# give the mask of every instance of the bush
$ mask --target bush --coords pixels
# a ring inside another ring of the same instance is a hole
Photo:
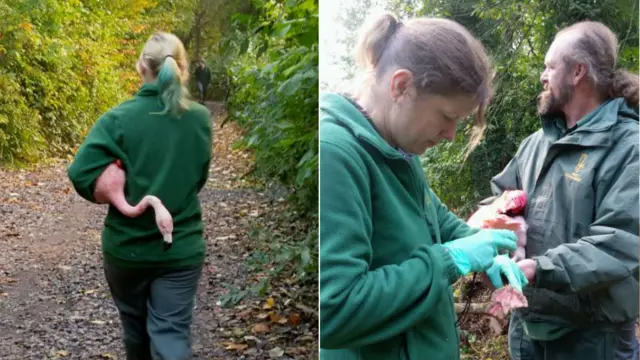
[[[0,101],[0,162],[18,164],[33,162],[44,156],[70,155],[92,125],[105,111],[133,94],[139,87],[139,79],[134,67],[140,49],[152,31],[171,24],[167,15],[171,9],[167,4],[160,6],[148,0],[103,2],[95,1],[36,0],[30,1],[7,0],[0,3],[0,16],[3,22],[0,35],[0,90],[3,95]]]
[[[283,2],[261,1],[255,7],[262,10],[253,23],[257,23],[246,38],[236,42],[235,51],[239,54],[229,69],[232,87],[229,100],[230,117],[245,129],[245,145],[254,150],[256,155],[255,170],[257,175],[268,180],[276,180],[293,191],[292,200],[304,214],[317,214],[318,122],[318,46],[317,34],[318,28],[318,3],[312,0]],[[237,21],[251,23],[251,19],[238,17]]]

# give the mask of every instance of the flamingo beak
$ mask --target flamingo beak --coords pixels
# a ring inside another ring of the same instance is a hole
[[[172,246],[172,234],[170,233],[165,233],[167,234],[163,234],[163,249],[165,252],[169,250]]]

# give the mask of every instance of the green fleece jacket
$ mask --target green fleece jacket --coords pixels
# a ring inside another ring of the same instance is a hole
[[[339,94],[325,93],[320,98],[320,257],[321,359],[364,359],[371,360],[415,359],[450,360],[459,358],[459,340],[451,286],[458,278],[455,264],[441,243],[477,233],[449,211],[428,186],[418,157],[406,157],[387,143],[354,105]]]
[[[137,218],[128,218],[110,205],[102,233],[102,249],[107,260],[126,266],[137,267],[152,267],[157,266],[174,267],[202,263],[205,256],[201,210],[198,194],[207,181],[211,156],[212,134],[210,113],[206,107],[190,101],[190,108],[177,119],[168,114],[158,115],[163,109],[156,84],[145,84],[134,97],[109,110],[98,120],[85,139],[68,170],[68,176],[78,194],[88,201],[96,202],[93,196],[96,180],[106,166],[120,158],[126,171],[125,197],[131,205],[135,205],[146,195],[158,196],[174,218],[173,245],[167,252],[163,252],[163,240],[156,224],[154,211],[151,207]]]
[[[637,110],[628,106],[623,98],[607,100],[579,121],[576,127],[567,130],[563,118],[548,117],[542,118],[542,128],[523,141],[515,156],[503,171],[491,180],[494,195],[502,193],[506,189],[521,189],[527,192],[529,199],[525,214],[528,226],[526,254],[537,261],[535,282],[523,290],[528,299],[529,308],[518,310],[533,337],[542,340],[553,339],[576,327],[605,327],[630,321],[638,317],[639,187],[639,131]]]

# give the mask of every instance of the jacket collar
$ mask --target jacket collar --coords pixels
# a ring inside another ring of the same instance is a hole
[[[614,98],[606,101],[579,120],[575,127],[566,130],[566,123],[563,117],[557,115],[541,116],[542,128],[545,136],[551,143],[568,144],[578,145],[587,147],[598,146],[609,146],[613,140],[608,130],[612,128],[621,118],[628,118],[638,121],[638,113],[627,104],[624,98]]]
[[[157,96],[159,93],[157,84],[155,82],[153,83],[146,83],[141,86],[137,94],[135,95],[140,96]]]
[[[382,154],[387,157],[392,159],[407,158],[408,154],[392,147],[379,133],[370,120],[365,117],[356,106],[343,96],[337,93],[329,92],[325,92],[320,95],[320,111],[329,114],[344,126],[358,139],[364,141],[375,148]]]

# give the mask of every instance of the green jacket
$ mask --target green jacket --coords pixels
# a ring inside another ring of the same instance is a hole
[[[541,129],[523,141],[515,156],[502,172],[491,180],[494,196],[506,189],[521,189],[527,191],[529,202],[525,213],[528,226],[526,253],[527,257],[537,260],[536,281],[524,289],[530,307],[518,312],[528,324],[546,324],[550,335],[560,327],[606,327],[635,319],[638,315],[639,155],[639,131],[637,111],[630,108],[622,98],[607,101],[579,121],[577,126],[567,131],[563,119],[543,118]]]
[[[178,119],[168,114],[162,115],[152,114],[163,111],[156,84],[145,84],[137,95],[106,112],[95,124],[85,139],[68,170],[68,175],[78,194],[88,201],[95,202],[93,195],[96,180],[108,164],[120,158],[127,172],[125,195],[130,205],[135,205],[146,195],[154,195],[160,198],[174,218],[173,245],[167,252],[163,251],[162,237],[156,225],[154,212],[151,207],[138,218],[128,218],[110,205],[102,233],[102,248],[106,259],[121,265],[139,267],[166,266],[171,267],[195,264],[204,261],[205,249],[203,237],[203,225],[198,194],[207,181],[210,163],[212,138],[210,114],[207,108],[194,102],[190,103],[191,108]]]
[[[372,360],[415,359],[450,360],[459,358],[459,342],[451,285],[459,278],[452,259],[440,244],[478,232],[447,210],[428,186],[418,157],[404,157],[402,153],[390,146],[353,104],[339,94],[327,93],[320,97],[320,157],[320,269],[321,359],[363,359]]]

